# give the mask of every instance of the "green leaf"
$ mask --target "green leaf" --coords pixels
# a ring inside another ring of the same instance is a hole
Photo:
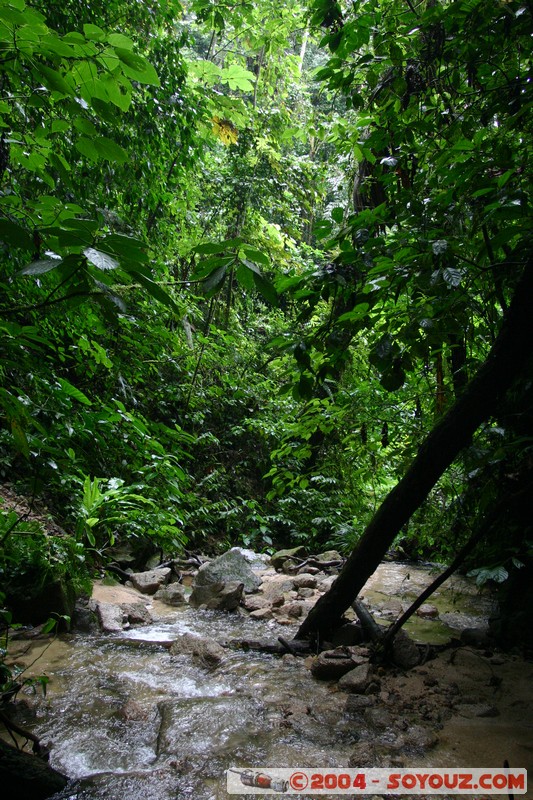
[[[91,40],[100,42],[105,41],[106,35],[105,31],[96,25],[89,23],[83,25],[83,31],[86,38]]]
[[[181,316],[182,314],[182,309],[178,306],[174,300],[164,289],[151,279],[145,275],[132,269],[129,272],[148,292],[152,297],[175,312],[177,314]]]
[[[82,135],[75,143],[75,147],[80,153],[88,158],[92,161],[96,163],[100,157],[97,148],[92,140]]]
[[[91,247],[83,251],[85,256],[89,262],[101,270],[115,270],[120,264],[108,254]]]
[[[114,141],[106,137],[100,136],[93,140],[95,148],[100,158],[113,162],[124,163],[128,160],[128,154],[123,148]]]
[[[65,379],[61,378],[58,378],[58,383],[60,384],[61,388],[66,395],[76,400],[84,405],[91,406],[92,402],[78,389]]]
[[[0,219],[0,241],[3,241],[5,244],[23,248],[29,250],[34,248],[33,238],[29,232],[19,224],[6,219]]]
[[[222,69],[220,73],[221,77],[221,82],[227,83],[230,89],[248,92],[253,91],[256,76],[251,72],[237,65],[231,65],[230,67]]]
[[[133,41],[126,36],[122,34],[118,33],[113,33],[108,36],[108,41],[113,47],[117,47],[125,49],[131,51],[135,46]]]
[[[64,77],[60,73],[53,69],[44,65],[37,63],[36,68],[42,77],[45,84],[50,90],[57,92],[63,95],[74,95],[73,89],[67,82]]]
[[[249,247],[245,245],[242,249],[247,259],[256,263],[258,263],[268,267],[270,266],[270,260],[266,254],[256,249]]]
[[[145,58],[137,54],[131,52],[131,50],[115,46],[115,52],[122,63],[127,68],[123,70],[129,77],[141,83],[160,86],[159,78],[155,69]]]
[[[267,279],[263,276],[253,272],[253,278],[257,289],[260,293],[272,306],[277,307],[279,303],[279,299],[274,285]]]
[[[212,293],[218,289],[223,282],[227,271],[227,266],[224,265],[216,269],[204,280],[203,285],[204,291],[208,294]]]

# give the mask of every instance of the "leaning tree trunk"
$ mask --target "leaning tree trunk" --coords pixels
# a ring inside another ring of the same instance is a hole
[[[328,639],[345,611],[351,604],[380,563],[400,530],[426,498],[433,487],[463,448],[467,447],[480,424],[494,414],[499,403],[517,376],[530,355],[533,338],[533,315],[531,307],[533,296],[533,258],[530,258],[517,285],[513,300],[504,319],[501,330],[484,364],[453,406],[437,424],[421,446],[417,455],[406,474],[386,498],[369,524],[330,590],[319,599],[300,627],[295,638],[302,639],[317,636],[321,639]]]

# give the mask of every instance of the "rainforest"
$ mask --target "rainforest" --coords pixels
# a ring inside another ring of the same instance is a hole
[[[489,632],[495,647],[531,658],[533,598],[533,328],[532,173],[533,85],[531,0],[256,0],[252,1],[0,0],[0,589],[2,714],[21,686],[7,646],[14,632],[38,626],[45,637],[69,630],[78,600],[91,594],[94,580],[111,584],[142,570],[215,559],[234,547],[315,567],[330,563],[336,578],[302,616],[284,652],[332,641],[363,588],[385,559],[439,565],[446,576],[459,573],[498,604]],[[385,657],[405,620],[397,620],[385,637]]]

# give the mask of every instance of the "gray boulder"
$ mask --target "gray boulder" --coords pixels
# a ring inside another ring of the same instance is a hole
[[[372,666],[367,662],[356,667],[342,676],[338,682],[339,688],[345,691],[363,695],[372,680]]]
[[[99,601],[96,605],[96,612],[101,630],[109,633],[121,631],[123,630],[123,613],[121,607],[118,605]]]
[[[172,583],[163,586],[154,594],[154,599],[159,600],[167,605],[174,606],[186,605],[187,601],[184,594],[184,587],[177,583]]]
[[[311,666],[311,671],[313,676],[321,680],[335,680],[341,678],[347,673],[353,670],[356,666],[364,663],[364,658],[354,653],[347,648],[340,647],[333,650],[323,651],[315,658]]]
[[[222,582],[212,583],[205,585],[195,585],[189,599],[189,605],[196,607],[205,606],[209,609],[213,610],[230,611],[235,610],[239,605],[242,598],[244,586],[242,582],[231,581],[226,583]]]
[[[272,565],[275,569],[282,569],[287,561],[290,565],[294,566],[296,562],[292,559],[301,554],[304,550],[304,546],[297,546],[297,547],[278,551],[271,556],[270,561]]]
[[[187,633],[180,636],[171,644],[170,651],[171,655],[191,655],[197,659],[202,665],[212,668],[218,666],[225,657],[226,653],[222,647],[212,640],[200,637],[190,633]]]
[[[135,588],[142,593],[152,595],[156,593],[159,588],[169,580],[171,573],[171,569],[167,567],[165,568],[149,570],[144,572],[130,574],[130,580]]]
[[[249,564],[238,548],[233,548],[210,562],[207,562],[200,567],[194,581],[194,587],[204,587],[211,584],[236,582],[242,584],[246,593],[256,592],[261,584],[261,578],[254,573]]]

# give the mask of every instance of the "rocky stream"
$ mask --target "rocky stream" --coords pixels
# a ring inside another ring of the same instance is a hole
[[[226,797],[227,768],[308,767],[502,767],[504,760],[517,767],[533,768],[533,664],[516,655],[498,652],[483,629],[492,610],[491,601],[463,576],[450,579],[405,627],[417,644],[406,659],[388,668],[369,663],[369,646],[352,638],[353,623],[324,657],[271,654],[254,648],[255,641],[291,640],[303,615],[334,579],[335,569],[307,564],[293,574],[247,556],[252,577],[244,595],[232,590],[234,581],[218,583],[216,602],[203,593],[202,573],[180,577],[194,583],[193,590],[179,582],[171,567],[132,578],[127,585],[97,583],[88,606],[78,609],[78,627],[53,639],[12,640],[10,662],[26,667],[26,674],[48,675],[47,696],[23,690],[12,710],[16,723],[34,732],[50,751],[50,765],[70,778],[67,787],[53,798],[65,800],[221,800]],[[431,568],[388,561],[381,566],[364,589],[364,601],[379,623],[388,624],[398,616],[432,580]]]

